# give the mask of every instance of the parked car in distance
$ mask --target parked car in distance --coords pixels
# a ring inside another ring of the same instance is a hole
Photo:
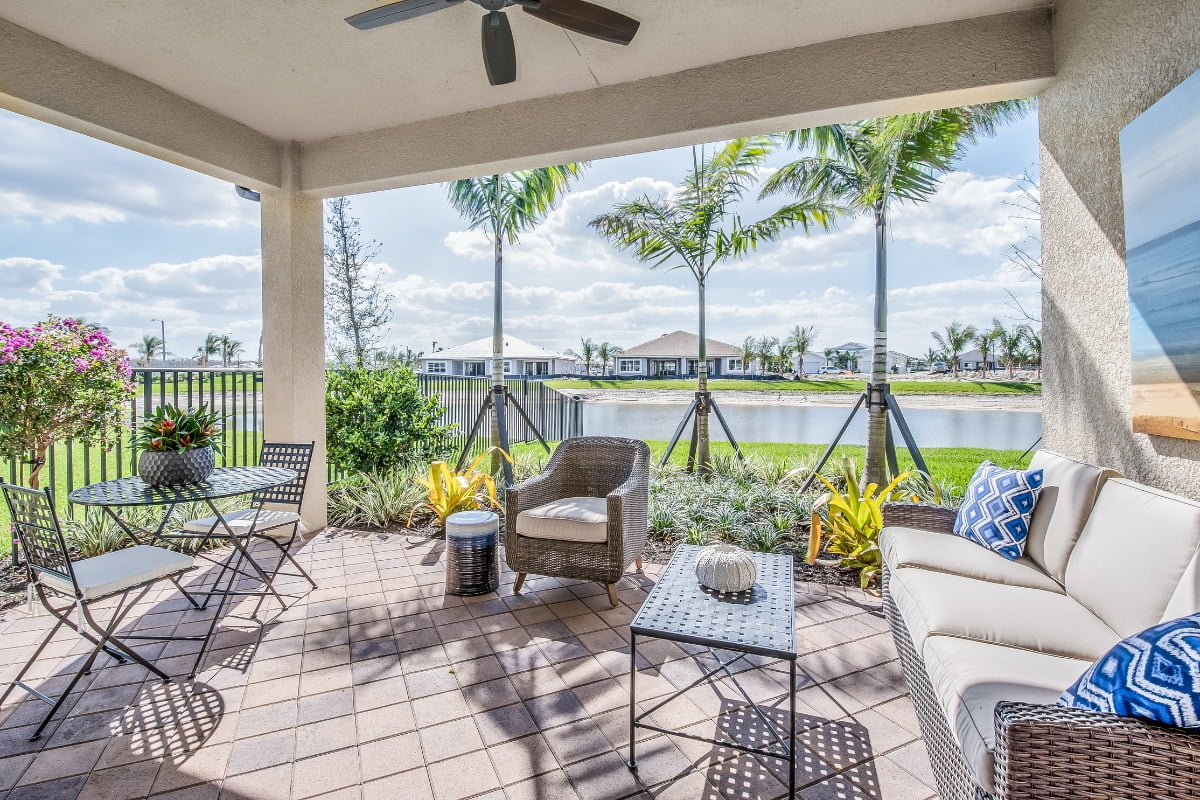
[[[835,366],[824,366],[819,369],[817,374],[822,375],[840,375],[845,374],[849,371]]]
[[[944,362],[933,362],[930,367],[930,374],[944,374],[949,372],[949,366]]]

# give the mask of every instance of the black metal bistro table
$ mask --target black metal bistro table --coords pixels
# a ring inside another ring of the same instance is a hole
[[[787,760],[789,767],[789,797],[794,797],[796,760],[795,699],[797,684],[797,653],[795,636],[793,563],[791,555],[752,553],[758,570],[756,583],[746,592],[722,594],[698,584],[694,569],[701,546],[680,545],[630,625],[631,640],[629,769],[637,769],[635,729],[641,728],[697,740],[755,754]],[[728,676],[779,746],[770,748],[748,746],[731,741],[703,738],[641,721],[677,697],[706,682],[712,682],[720,673]],[[637,640],[639,636],[704,646],[718,664],[688,686],[660,701],[640,715],[636,713]],[[751,654],[789,661],[790,672],[789,727],[787,740],[736,679],[730,667]],[[717,650],[737,652],[735,657],[724,661]]]
[[[270,577],[249,553],[243,536],[234,532],[213,501],[224,498],[255,493],[291,482],[299,475],[295,470],[275,467],[244,466],[217,468],[204,482],[171,486],[150,486],[136,476],[115,479],[82,487],[69,493],[68,499],[75,504],[100,508],[137,544],[153,544],[164,539],[186,539],[215,540],[233,544],[233,554],[221,561],[200,555],[222,567],[212,588],[205,591],[188,590],[172,579],[195,609],[205,608],[211,595],[220,597],[208,631],[204,636],[128,636],[124,638],[171,639],[204,641],[190,675],[194,677],[204,656],[209,641],[229,596],[237,594],[264,594],[264,592],[239,592],[233,588],[239,576],[258,577],[282,605],[286,605],[272,584]],[[167,527],[175,505],[190,502],[204,503],[218,520],[211,530],[204,534],[168,533]],[[136,529],[119,515],[119,508],[164,506],[162,518],[147,541],[142,541]],[[197,602],[195,595],[205,596],[204,603]],[[221,584],[227,574],[229,583],[223,588]]]

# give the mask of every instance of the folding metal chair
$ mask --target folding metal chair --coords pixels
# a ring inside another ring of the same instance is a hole
[[[13,688],[19,687],[52,706],[29,740],[37,740],[83,675],[90,672],[102,650],[123,662],[135,661],[167,683],[171,678],[122,641],[115,633],[131,609],[154,583],[166,579],[174,579],[194,566],[194,560],[189,556],[159,547],[142,545],[72,562],[55,511],[50,489],[41,491],[0,483],[19,543],[25,555],[31,587],[41,603],[57,621],[0,697],[0,704],[7,699]],[[65,625],[95,646],[58,698],[51,698],[23,681],[26,673],[58,631]],[[96,602],[119,596],[107,624],[100,624],[89,608]],[[66,605],[54,606],[51,597],[67,599]],[[72,611],[78,611],[78,620],[72,620]]]
[[[279,560],[273,569],[261,570],[267,576],[268,589],[274,593],[274,579],[279,576],[302,577],[315,589],[317,584],[292,555],[290,550],[297,537],[301,518],[299,512],[305,489],[315,443],[291,443],[263,442],[260,466],[292,469],[298,473],[297,478],[285,484],[254,494],[248,507],[218,516],[210,516],[186,522],[182,527],[184,534],[219,539],[232,535],[254,538],[269,542],[279,550]],[[270,532],[291,526],[286,539],[276,537]],[[293,565],[298,572],[282,572],[285,561]],[[288,507],[292,509],[265,508],[265,504]],[[227,567],[223,566],[222,574],[218,579],[218,585]]]

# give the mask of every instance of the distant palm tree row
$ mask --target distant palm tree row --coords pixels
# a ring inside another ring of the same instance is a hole
[[[800,373],[803,372],[804,359],[811,350],[818,331],[814,325],[803,326],[797,325],[783,338],[767,335],[760,337],[746,337],[741,346],[741,355],[744,374],[751,374],[751,363],[756,363],[758,373],[777,372],[781,373],[793,371],[793,360],[798,360]]]
[[[612,344],[606,341],[597,345],[589,338],[580,338],[581,345],[578,353],[567,349],[566,354],[577,358],[583,365],[585,375],[592,375],[592,365],[599,365],[602,374],[612,374],[615,367],[615,360],[623,352],[623,348]]]
[[[206,336],[204,343],[198,349],[194,358],[199,366],[208,366],[213,357],[220,356],[221,366],[227,367],[234,363],[237,356],[244,350],[243,342],[232,338],[229,334],[219,335],[210,331]]]
[[[927,351],[926,358],[931,366],[936,362],[945,362],[954,376],[958,375],[962,355],[972,349],[980,350],[981,374],[986,377],[992,363],[1002,364],[1011,378],[1017,367],[1028,366],[1036,367],[1040,379],[1042,362],[1042,340],[1040,331],[1027,324],[1006,327],[1000,320],[993,318],[990,325],[978,327],[953,321],[942,332],[932,331],[931,335],[939,348]]]

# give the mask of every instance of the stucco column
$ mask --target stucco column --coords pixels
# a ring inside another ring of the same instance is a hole
[[[304,531],[312,532],[324,527],[327,521],[324,341],[323,217],[322,200],[286,187],[298,185],[299,150],[293,146],[284,152],[284,189],[261,191],[263,339],[264,377],[263,393],[265,438],[270,441],[295,442],[315,441],[316,447],[301,513]]]

